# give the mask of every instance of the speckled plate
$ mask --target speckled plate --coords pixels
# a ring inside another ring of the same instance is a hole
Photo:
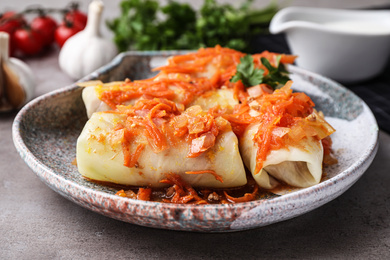
[[[328,121],[338,130],[332,137],[339,164],[325,169],[327,178],[319,184],[309,188],[297,190],[282,196],[250,202],[225,205],[179,205],[140,201],[114,196],[116,190],[89,182],[82,178],[72,162],[76,156],[76,141],[87,119],[81,96],[81,88],[74,85],[44,95],[27,104],[16,116],[13,126],[13,137],[15,145],[22,158],[44,183],[57,192],[72,201],[86,208],[109,217],[135,224],[151,227],[178,230],[210,232],[236,231],[255,228],[292,218],[312,210],[338,197],[359,179],[371,163],[377,151],[378,126],[372,113],[364,102],[347,89],[329,79],[290,65],[295,90],[305,91],[317,105],[317,109],[324,112]],[[136,53],[128,52],[116,57],[113,62],[84,78],[83,80],[99,79],[105,82],[116,80],[122,80],[127,77],[134,79],[148,77],[150,68],[157,65],[172,53]]]

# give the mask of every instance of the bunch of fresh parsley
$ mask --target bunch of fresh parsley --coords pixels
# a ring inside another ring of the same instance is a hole
[[[240,7],[236,8],[229,4],[219,4],[214,0],[205,0],[199,11],[195,11],[189,4],[176,2],[172,0],[166,5],[162,7],[156,0],[123,0],[120,5],[121,9],[121,15],[115,19],[107,22],[108,27],[114,32],[114,41],[120,51],[133,50],[153,50],[196,49],[202,47],[213,47],[218,44],[222,46],[242,51],[250,51],[249,47],[252,37],[266,30],[271,19],[278,9],[276,4],[273,2],[266,8],[259,10],[253,10],[251,7],[253,0],[246,0]]]

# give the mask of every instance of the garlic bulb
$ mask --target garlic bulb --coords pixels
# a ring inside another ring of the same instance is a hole
[[[59,59],[59,64],[61,69],[74,79],[78,79],[92,72],[98,68],[112,60],[114,56],[118,53],[117,49],[114,43],[102,37],[100,31],[100,22],[102,13],[104,6],[102,1],[98,0],[94,0],[89,4],[88,19],[87,25],[84,30],[69,38],[65,43],[60,52]]]
[[[36,85],[34,76],[31,70],[25,63],[18,59],[9,57],[9,37],[8,33],[0,32],[0,111],[7,111],[19,108],[33,97],[34,91]]]

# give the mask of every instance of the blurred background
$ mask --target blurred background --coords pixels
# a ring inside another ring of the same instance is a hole
[[[278,1],[274,1],[284,6],[308,6],[319,7],[342,8],[355,8],[371,6],[379,5],[390,4],[390,0],[280,0]],[[34,1],[28,1],[32,4],[40,4],[45,5],[56,6],[60,7],[70,2],[66,0],[58,0],[54,1],[50,0],[36,0]],[[1,1],[1,7],[18,8],[23,7],[27,1],[21,0],[15,0],[11,1]],[[204,0],[177,0],[177,2],[185,2],[189,3],[195,7],[199,7]],[[117,6],[120,2],[120,0],[105,0],[105,6]],[[271,1],[267,0],[255,0],[255,6],[260,7],[266,5]],[[238,4],[243,1],[237,0],[219,0],[216,2],[223,3]],[[79,0],[78,2],[82,3],[85,7],[90,0]],[[165,3],[169,2],[166,0],[161,0],[158,2]]]
[[[253,5],[254,8],[262,8],[275,1],[281,8],[289,6],[305,6],[314,7],[337,8],[373,8],[377,7],[390,6],[390,0],[277,0],[273,1],[267,0],[254,0]],[[15,11],[21,11],[27,7],[39,5],[46,7],[57,8],[62,8],[69,4],[72,0],[58,0],[54,1],[50,0],[35,0],[31,1],[21,0],[14,0],[8,1],[2,0],[0,3],[0,12],[12,10]],[[119,0],[103,0],[105,7],[103,15],[104,20],[111,19],[117,17],[120,12],[119,6],[121,1]],[[195,8],[199,9],[205,0],[176,0],[180,3],[188,3]],[[228,3],[238,7],[244,1],[240,0],[218,0],[217,3]],[[80,9],[86,13],[90,0],[77,0],[76,2],[80,3]],[[102,33],[107,36],[111,35],[111,32],[104,26]],[[169,1],[167,0],[160,0],[159,2],[163,5]]]

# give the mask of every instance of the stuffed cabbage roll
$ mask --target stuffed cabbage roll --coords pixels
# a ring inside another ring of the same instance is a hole
[[[161,97],[166,98],[174,102],[178,105],[182,105],[186,107],[197,105],[201,106],[202,110],[207,110],[213,107],[218,106],[223,109],[231,111],[238,102],[238,100],[234,95],[232,89],[222,88],[224,89],[213,89],[208,80],[198,80],[194,83],[188,84],[184,82],[179,83],[175,80],[170,80],[167,85],[165,82],[155,81],[152,83],[148,81],[135,83],[117,82],[105,84],[102,83],[85,87],[82,93],[82,97],[86,110],[89,119],[94,112],[108,111],[114,109],[118,105],[133,105],[139,99],[148,99],[156,97]],[[193,86],[190,84],[197,84]]]
[[[133,105],[138,99],[166,98],[180,104],[184,102],[186,97],[185,91],[173,82],[148,80],[136,81],[132,82],[129,80],[116,82],[106,83],[99,82],[93,85],[86,86],[83,90],[82,94],[82,98],[85,105],[88,118],[95,112],[106,111],[115,109],[119,105]]]
[[[98,112],[111,110],[111,108],[106,103],[99,99],[98,94],[95,89],[95,86],[88,86],[83,89],[82,93],[82,97],[86,110],[86,111],[88,118],[90,118],[94,112]]]
[[[245,164],[260,187],[271,189],[275,187],[281,182],[296,187],[302,188],[311,186],[319,183],[322,176],[322,167],[324,155],[324,148],[322,144],[322,140],[329,137],[335,130],[325,120],[322,113],[319,113],[313,108],[314,104],[308,96],[303,93],[296,93],[291,90],[291,81],[283,87],[270,94],[265,93],[249,102],[247,112],[250,124],[240,136],[240,150]],[[331,145],[326,145],[327,153]]]
[[[94,112],[86,124],[77,142],[77,164],[80,173],[89,179],[125,185],[159,187],[164,185],[160,182],[166,174],[172,172],[180,175],[183,180],[195,187],[225,188],[245,185],[247,180],[244,166],[239,152],[237,136],[232,132],[229,122],[222,118],[214,118],[206,113],[198,106],[191,107],[184,112],[177,111],[173,102],[152,100],[140,100],[134,106],[122,107],[112,112]]]
[[[260,187],[267,189],[275,188],[279,183],[281,181],[292,186],[302,188],[312,186],[320,182],[322,175],[323,148],[321,142],[321,141],[313,137],[303,138],[298,145],[292,146],[288,146],[284,148],[276,150],[272,150],[268,155],[259,172],[256,172],[258,146],[253,140],[259,125],[255,124],[248,129],[240,141],[240,150],[245,164],[252,173],[252,175]]]

